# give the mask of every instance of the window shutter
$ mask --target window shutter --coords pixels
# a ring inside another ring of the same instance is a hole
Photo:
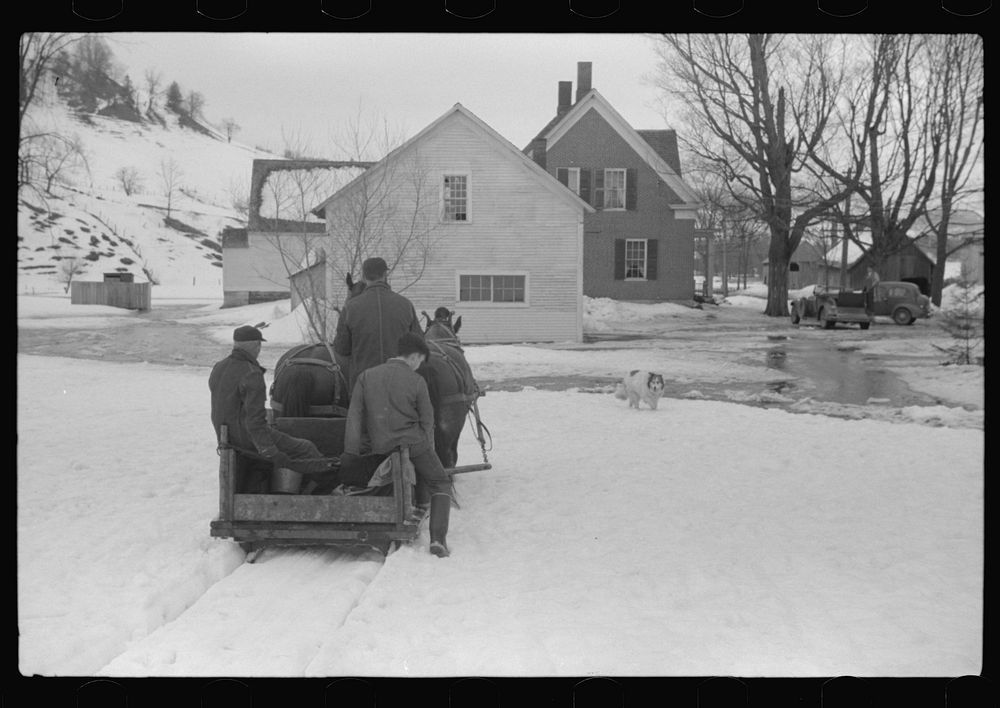
[[[579,176],[580,180],[580,190],[579,197],[589,204],[590,202],[591,188],[591,173],[589,169],[581,168]]]
[[[568,187],[568,168],[557,168],[557,179],[564,185]]]
[[[625,270],[625,239],[615,239],[614,248],[615,252],[614,275],[614,280],[624,280]]]
[[[637,169],[629,167],[626,171],[626,181],[625,206],[627,210],[635,210],[637,207]]]
[[[598,168],[594,170],[594,196],[592,204],[596,209],[603,209],[604,201],[604,172],[603,168]]]
[[[654,239],[650,239],[646,241],[647,261],[646,280],[657,280],[658,240]]]

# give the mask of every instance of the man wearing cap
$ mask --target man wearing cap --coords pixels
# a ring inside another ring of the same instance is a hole
[[[412,332],[422,337],[423,333],[413,305],[407,298],[391,290],[386,280],[388,268],[384,259],[373,256],[362,263],[362,274],[366,287],[361,293],[350,298],[341,310],[333,345],[334,351],[344,357],[350,357],[350,373],[349,390],[353,391],[358,378],[363,371],[386,362],[390,358],[397,356],[397,344],[403,333]]]
[[[211,418],[218,438],[222,424],[228,427],[228,442],[235,448],[257,454],[272,461],[276,467],[286,467],[311,476],[314,481],[325,482],[332,472],[330,464],[311,441],[293,437],[275,429],[268,424],[265,411],[266,389],[264,378],[265,369],[257,361],[264,339],[259,329],[249,325],[239,327],[234,331],[232,352],[229,356],[215,364],[209,378],[209,387],[211,391]]]

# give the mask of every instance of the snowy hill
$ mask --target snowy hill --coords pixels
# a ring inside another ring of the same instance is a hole
[[[226,139],[210,128],[196,130],[181,125],[178,115],[166,112],[163,126],[154,122],[139,123],[106,116],[74,113],[61,99],[51,96],[31,116],[44,129],[81,141],[87,164],[66,172],[45,197],[27,191],[18,198],[18,293],[64,292],[63,274],[66,261],[75,259],[82,270],[75,280],[101,280],[106,272],[133,272],[136,282],[154,280],[153,297],[180,292],[221,297],[222,272],[221,231],[224,227],[244,225],[245,219],[233,206],[233,194],[247,196],[252,159],[279,157]],[[178,171],[177,190],[173,195],[167,220],[167,195],[160,172],[171,161]],[[135,185],[128,194],[118,173],[124,168],[136,175]]]

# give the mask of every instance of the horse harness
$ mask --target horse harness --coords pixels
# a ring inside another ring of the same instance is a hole
[[[471,392],[464,392],[443,396],[440,401],[443,404],[461,402],[466,404],[466,413],[474,418],[477,434],[477,439],[482,450],[484,463],[489,464],[487,455],[488,449],[492,449],[492,435],[481,419],[478,407],[478,398],[486,394],[479,387],[475,379],[448,354],[438,341],[432,340],[425,340],[432,355],[443,359],[453,370],[459,378]],[[445,340],[444,344],[454,347],[461,351],[456,336],[453,343]],[[490,441],[490,447],[487,449],[486,436]]]
[[[458,379],[463,382],[466,391],[444,396],[439,400],[443,404],[462,402],[470,405],[481,395],[475,381],[459,363],[445,351],[444,347],[435,340],[426,340],[428,347],[431,351],[431,356],[437,356],[445,361],[455,373]],[[454,346],[449,341],[445,343],[450,346]]]
[[[293,365],[301,365],[318,366],[325,369],[335,377],[335,401],[339,396],[340,385],[342,381],[346,384],[340,366],[335,363],[313,357],[294,358],[295,349],[289,358],[281,362],[282,368]],[[309,405],[309,416],[347,416],[347,410],[341,406],[331,404],[329,405]],[[273,399],[273,383],[272,385],[271,408],[278,413],[283,412],[283,404]],[[303,345],[298,350],[299,352],[313,345]],[[276,366],[275,379],[280,372]]]

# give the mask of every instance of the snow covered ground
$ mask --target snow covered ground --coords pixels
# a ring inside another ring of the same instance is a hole
[[[493,436],[492,470],[457,479],[461,509],[452,511],[449,560],[428,555],[426,535],[383,560],[378,554],[317,549],[270,550],[251,566],[235,544],[207,534],[218,505],[217,462],[208,415],[207,368],[18,355],[17,490],[19,668],[22,674],[137,676],[528,675],[951,676],[981,672],[984,496],[983,369],[940,365],[929,383],[925,364],[913,378],[938,389],[944,404],[887,416],[882,405],[872,404],[859,420],[681,397],[663,399],[658,411],[635,411],[602,390],[491,390],[479,405]],[[603,346],[488,346],[468,348],[476,373],[496,381],[535,375],[615,374],[646,362],[680,367],[699,380],[734,374],[709,357],[658,353],[639,342]],[[265,365],[297,340],[295,316],[274,303],[222,311],[210,301],[196,315],[223,350],[234,325],[268,320]],[[80,321],[111,334],[130,314],[111,308],[68,305],[66,299],[18,297],[18,327],[61,329]],[[642,305],[589,301],[586,330],[668,329],[705,314],[675,305]],[[482,455],[468,433],[459,448],[463,463]],[[871,342],[884,351],[917,343]]]

